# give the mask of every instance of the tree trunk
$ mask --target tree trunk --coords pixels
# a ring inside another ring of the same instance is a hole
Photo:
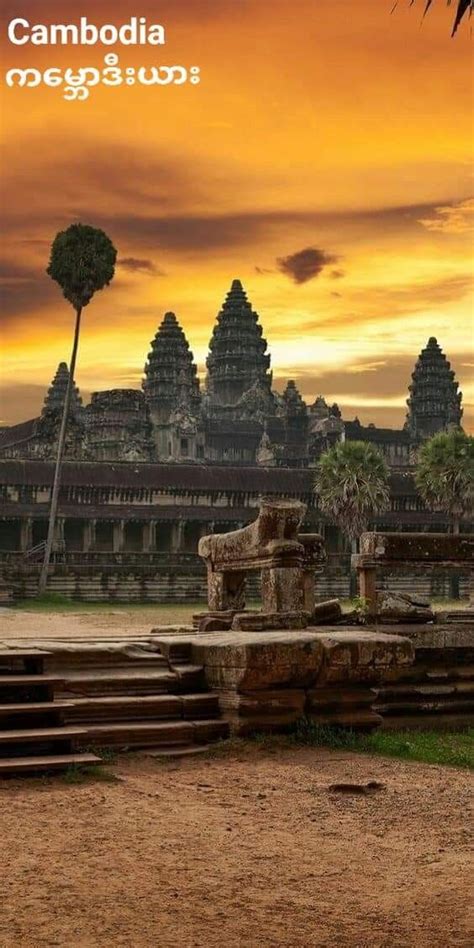
[[[38,585],[38,595],[41,596],[46,591],[49,567],[54,539],[60,484],[61,469],[64,452],[69,411],[74,380],[79,337],[82,307],[76,311],[76,317],[74,339],[69,370],[69,375],[62,415],[58,444],[51,498],[48,531],[43,562]]]
[[[357,571],[353,568],[352,563],[352,557],[351,555],[350,576],[350,598],[353,599],[358,595],[358,584]],[[351,553],[354,554],[358,552],[358,539],[351,539]]]
[[[459,575],[455,574],[451,574],[450,581],[450,598],[454,600],[460,600],[460,588]],[[459,535],[460,531],[460,523],[459,519],[455,518],[452,525],[452,533],[455,535]]]

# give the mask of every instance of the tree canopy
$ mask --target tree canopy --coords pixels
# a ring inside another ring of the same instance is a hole
[[[424,502],[430,509],[444,512],[452,518],[456,529],[461,518],[470,513],[474,505],[474,438],[459,430],[439,433],[424,443],[420,450],[415,476],[417,488]]]
[[[320,507],[343,531],[352,540],[356,540],[367,527],[370,519],[389,508],[390,502],[389,469],[382,454],[370,443],[359,441],[346,441],[338,443],[321,456],[315,474],[315,490],[318,495]]]
[[[58,233],[53,242],[47,274],[60,285],[64,296],[77,311],[88,304],[96,291],[101,290],[110,283],[114,275],[117,252],[110,238],[101,230],[88,225],[77,223]]]

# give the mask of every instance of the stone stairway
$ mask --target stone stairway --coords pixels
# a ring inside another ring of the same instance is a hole
[[[84,729],[86,746],[99,747],[112,747],[118,750],[154,749],[173,756],[200,750],[211,742],[228,737],[228,724],[221,718],[218,698],[207,687],[202,666],[191,664],[189,644],[185,649],[177,648],[172,655],[165,655],[148,641],[122,642],[105,641],[74,643],[53,643],[48,661],[48,671],[58,674],[61,680],[56,692],[57,698],[66,702],[65,721],[70,726],[78,726]]]
[[[67,701],[54,701],[54,693],[61,683],[57,676],[43,673],[44,663],[48,653],[37,649],[0,648],[0,777],[63,770],[74,765],[89,765],[101,762],[96,755],[76,749],[78,744],[83,744],[86,732],[83,727],[65,724],[65,714],[68,707]]]

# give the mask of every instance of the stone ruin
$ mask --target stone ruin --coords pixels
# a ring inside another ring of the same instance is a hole
[[[318,534],[299,534],[298,530],[306,512],[306,505],[296,500],[262,500],[257,520],[244,528],[224,534],[209,535],[201,538],[198,549],[207,566],[209,612],[194,617],[200,631],[240,630],[303,629],[311,623],[315,605],[315,575],[323,569],[326,559],[323,538]],[[245,611],[245,584],[247,572],[260,570],[262,607],[261,611]]]

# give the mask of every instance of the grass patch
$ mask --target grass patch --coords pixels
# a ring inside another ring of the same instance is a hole
[[[106,770],[101,765],[90,765],[86,766],[74,765],[70,765],[60,776],[60,780],[69,785],[78,785],[90,782],[98,782],[117,783],[121,782],[120,778],[116,775]]]
[[[407,730],[391,731],[378,730],[367,734],[325,726],[316,726],[306,719],[301,720],[286,740],[296,745],[321,746],[375,754],[406,760],[413,760],[427,763],[459,767],[474,770],[474,728],[464,731],[444,732]]]

